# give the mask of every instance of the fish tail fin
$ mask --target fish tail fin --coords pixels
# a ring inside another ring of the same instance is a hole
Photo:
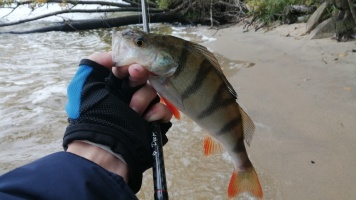
[[[180,113],[178,109],[171,103],[168,100],[161,96],[160,99],[161,97],[161,102],[163,102],[173,114],[176,119],[180,120]]]
[[[234,170],[233,174],[232,175],[228,189],[228,194],[229,198],[232,198],[243,192],[248,192],[258,199],[260,200],[263,198],[263,194],[261,186],[259,182],[257,174],[254,168],[252,167],[245,171],[239,171],[241,172]]]

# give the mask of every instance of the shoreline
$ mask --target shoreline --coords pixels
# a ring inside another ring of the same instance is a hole
[[[238,101],[255,122],[257,128],[251,146],[247,148],[251,159],[258,173],[262,173],[271,177],[277,182],[277,199],[352,199],[356,197],[352,187],[356,184],[356,158],[353,152],[356,147],[356,77],[356,53],[352,51],[356,48],[356,41],[339,43],[331,39],[310,40],[305,33],[305,24],[293,24],[280,26],[266,32],[262,30],[243,33],[242,26],[235,26],[219,30],[215,33],[216,41],[203,44],[210,49],[230,59],[253,63],[253,67],[243,68],[235,75],[229,77],[229,81],[238,92]],[[261,184],[268,184],[267,180],[261,180]],[[214,33],[212,29],[207,32]]]

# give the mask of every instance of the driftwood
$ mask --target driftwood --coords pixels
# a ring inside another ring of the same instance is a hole
[[[316,9],[316,7],[314,6],[298,5],[290,5],[285,8],[286,11],[284,12],[287,14],[292,14],[299,15],[312,14]]]
[[[283,22],[287,24],[291,24],[297,22],[299,16],[303,16],[312,14],[316,9],[316,7],[315,6],[297,5],[289,5],[291,6],[287,6],[284,10],[284,14],[282,16]]]
[[[18,31],[0,32],[0,34],[22,34],[37,33],[41,33],[53,31],[57,31],[70,32],[75,31],[95,29],[102,28],[110,28],[128,25],[133,24],[137,24],[142,23],[141,19],[141,15],[133,15],[129,16],[115,18],[99,19],[82,20],[66,21],[54,26],[47,27],[26,31]],[[160,13],[150,14],[150,22],[154,23],[159,22],[178,22],[187,23],[187,21],[182,17],[176,14],[178,13],[166,12],[168,13]]]
[[[181,22],[195,24],[204,24],[219,25],[235,23],[240,21],[246,17],[247,9],[242,0],[212,0],[208,1],[202,0],[192,0],[188,1],[184,0],[171,0],[167,9],[158,9],[158,5],[152,1],[149,1],[150,22]],[[39,3],[33,0],[26,0],[11,4],[6,6],[15,6],[9,14],[20,6],[28,5],[34,9],[49,3],[65,4],[66,10],[49,13],[34,17],[16,21],[4,23],[0,23],[0,27],[16,25],[52,16],[56,16],[65,13],[84,12],[88,13],[107,12],[116,12],[127,11],[140,12],[141,9],[140,0],[122,0],[128,4],[106,1],[96,0],[92,1],[78,0],[48,0],[44,3]],[[16,31],[0,32],[1,33],[8,33],[21,34],[38,32],[59,31],[69,31],[86,30],[100,28],[108,28],[125,25],[141,23],[140,18],[140,14],[137,15],[124,17],[101,19],[75,20],[68,20],[62,23],[47,27],[26,31]],[[72,8],[79,4],[93,4],[97,5],[118,7],[119,8],[82,10]]]
[[[82,4],[85,5],[103,5],[107,6],[124,7],[129,7],[137,5],[138,4],[130,4],[132,5],[120,3],[115,2],[103,1],[93,1],[77,0],[79,1],[73,0],[65,0],[67,1],[59,0],[48,0],[44,3],[64,3],[64,2],[69,4],[76,5]],[[17,1],[16,4],[17,6],[31,4],[36,3],[32,0],[28,0],[30,1]]]
[[[50,3],[54,3],[61,4],[65,1],[67,9],[49,13],[34,17],[21,20],[4,23],[0,23],[0,27],[17,25],[20,24],[48,17],[55,16],[66,13],[93,13],[126,12],[135,12],[140,13],[141,9],[141,5],[133,1],[123,0],[129,4],[118,3],[114,1],[113,2],[96,0],[98,1],[72,0],[47,0],[46,3],[39,3],[32,0],[20,1],[16,3],[14,8],[8,15],[20,6],[29,5],[35,10],[37,6],[41,6]],[[40,33],[52,31],[62,31],[66,32],[104,28],[109,28],[134,24],[142,23],[141,18],[141,14],[136,14],[138,15],[125,16],[114,18],[93,19],[83,20],[66,20],[47,27],[40,28],[32,30],[20,31],[8,31],[0,32],[0,34],[17,34]],[[165,9],[158,9],[157,6],[150,3],[149,14],[150,12],[150,22],[185,22],[184,18],[179,13],[169,12]],[[97,5],[118,7],[119,8],[96,9],[72,9],[78,4],[93,4]],[[15,5],[13,4],[9,6]]]
[[[58,15],[66,13],[101,13],[120,12],[125,12],[130,11],[137,12],[137,8],[135,7],[124,7],[124,8],[104,9],[85,9],[87,10],[81,9],[70,9],[53,12],[35,17],[22,20],[14,21],[15,22],[4,23],[0,24],[0,27],[9,26],[15,25],[28,22],[33,21],[44,18]],[[153,13],[159,13],[164,11],[160,9],[159,9],[150,9],[150,12]]]

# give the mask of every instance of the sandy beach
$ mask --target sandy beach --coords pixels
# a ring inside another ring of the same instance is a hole
[[[257,129],[248,152],[258,172],[275,180],[277,185],[277,194],[272,198],[287,200],[311,200],[356,199],[356,194],[354,190],[356,183],[356,158],[355,154],[356,146],[356,51],[356,41],[339,43],[331,39],[309,40],[308,35],[304,35],[305,24],[293,24],[295,25],[281,26],[269,31],[257,31],[251,30],[244,34],[241,25],[219,30],[210,30],[211,34],[215,34],[216,40],[205,45],[212,50],[232,60],[238,60],[252,63],[247,67],[241,67],[240,71],[228,79],[237,90],[239,103],[245,108],[255,122]],[[269,184],[267,180],[262,177],[261,184]]]

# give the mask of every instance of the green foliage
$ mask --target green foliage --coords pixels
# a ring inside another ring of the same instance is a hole
[[[0,0],[0,7],[12,5],[10,4],[14,2],[13,0]]]
[[[267,22],[270,22],[280,18],[283,16],[284,9],[289,5],[308,5],[306,6],[314,5],[318,5],[320,1],[318,0],[246,0],[246,4],[248,7],[252,15],[262,19]]]
[[[159,8],[162,9],[167,9],[172,2],[172,0],[156,0],[157,3]]]

